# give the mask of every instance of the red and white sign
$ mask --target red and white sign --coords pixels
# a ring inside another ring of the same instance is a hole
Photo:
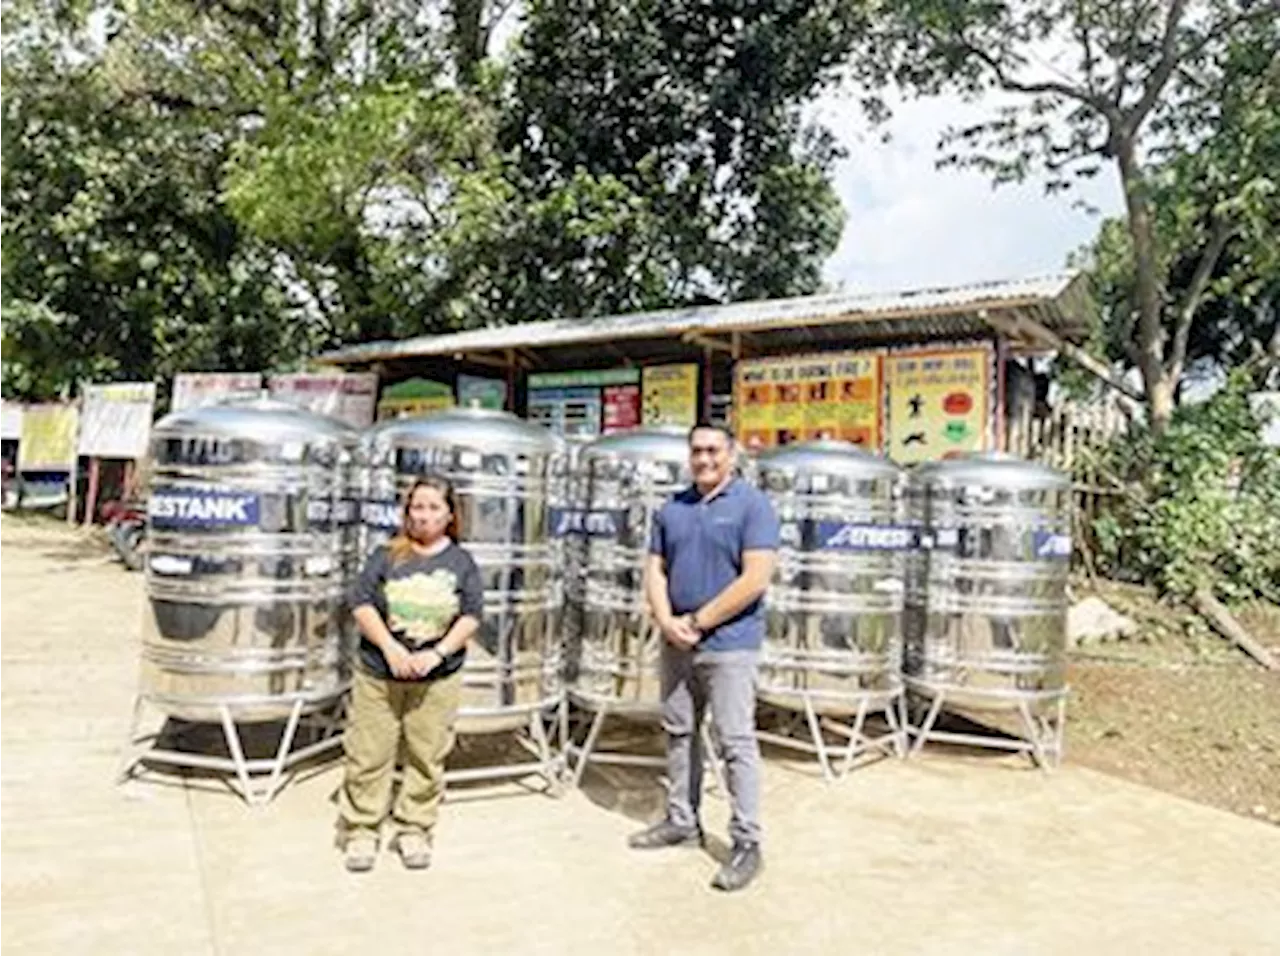
[[[272,376],[269,383],[271,397],[315,413],[335,418],[360,430],[372,425],[377,401],[377,378],[375,374],[353,373],[298,373]]]
[[[617,386],[606,386],[603,390],[603,432],[607,434],[616,431],[637,427],[640,423],[641,393],[639,385],[621,385]]]
[[[255,398],[260,394],[262,383],[261,373],[216,373],[182,373],[175,376],[172,395],[171,412],[212,404],[236,397]]]

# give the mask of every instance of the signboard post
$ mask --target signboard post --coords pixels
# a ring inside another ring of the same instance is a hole
[[[636,427],[640,424],[640,387],[635,385],[614,385],[603,388],[603,433],[608,434],[618,431]]]
[[[630,420],[635,415],[631,408],[639,402],[640,368],[622,368],[606,370],[532,374],[528,380],[528,419],[564,436],[578,436],[595,437],[609,429],[609,415],[620,421]]]
[[[78,454],[93,458],[138,459],[146,456],[154,411],[155,385],[151,383],[121,383],[83,387],[78,447]]]
[[[384,389],[377,405],[377,417],[379,421],[392,418],[428,415],[453,407],[455,403],[452,387],[444,383],[418,378],[404,381]]]
[[[697,421],[698,397],[698,364],[674,364],[672,365],[648,366],[643,369],[643,420],[646,425],[676,425],[690,429]]]
[[[328,416],[344,422],[357,429],[363,429],[373,424],[377,397],[377,374],[327,372],[323,373],[294,373],[271,376],[269,390],[272,397],[320,415]]]
[[[237,397],[254,398],[260,394],[262,386],[262,377],[260,373],[235,373],[214,372],[210,373],[182,373],[175,376],[170,411],[179,411]]]
[[[879,452],[883,440],[882,385],[883,353],[877,350],[768,359],[738,363],[735,370],[734,416],[737,439],[750,449],[766,448],[805,440],[837,439],[854,443],[871,452]]]
[[[20,471],[61,472],[74,470],[77,448],[78,413],[75,405],[63,404],[27,405],[24,410],[18,459]]]
[[[476,407],[493,410],[502,410],[506,407],[507,395],[507,383],[502,380],[464,374],[459,374],[457,380],[457,395],[459,405],[463,407]]]
[[[79,419],[77,407],[67,404],[45,404],[25,406],[22,418],[22,429],[18,452],[18,471],[65,473],[68,477],[66,488],[67,523],[75,523],[75,492],[77,437]],[[51,499],[55,504],[58,499],[57,482],[44,482],[46,492],[52,491]],[[28,487],[24,480],[22,493],[25,501]]]
[[[5,440],[21,441],[23,407],[20,403],[5,401],[0,404],[0,436]]]
[[[956,457],[966,453],[987,450],[991,447],[993,351],[987,343],[965,346],[929,348],[892,353],[886,360],[886,379],[889,397],[889,427],[888,454],[896,463],[905,464]]]
[[[124,459],[130,461],[146,456],[154,409],[155,387],[154,383],[120,383],[84,387],[82,392],[78,448],[79,455],[89,457],[88,485],[86,494],[84,524],[88,527],[94,520],[100,484],[101,459]]]

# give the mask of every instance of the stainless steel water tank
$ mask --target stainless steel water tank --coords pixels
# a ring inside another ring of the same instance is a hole
[[[1065,689],[1066,587],[1071,551],[1070,535],[1071,483],[1066,476],[1046,467],[994,453],[924,465],[913,475],[908,500],[911,517],[924,532],[925,546],[911,576],[906,660],[907,688],[925,697],[944,695],[946,709],[983,711],[1055,704]]]
[[[344,601],[348,567],[352,566],[354,509],[347,495],[354,435],[344,424],[278,402],[258,400],[194,408],[166,416],[154,426],[151,447],[153,466],[149,490],[149,539],[146,581],[149,611],[144,615],[141,679],[142,694],[172,716],[195,721],[217,721],[225,706],[235,721],[264,721],[286,717],[300,700],[308,710],[344,692],[349,676],[350,627]]]
[[[468,649],[458,729],[464,733],[484,733],[524,727],[533,713],[558,703],[563,695],[560,642],[553,628],[561,592],[547,525],[548,475],[556,445],[549,432],[506,412],[463,407],[426,417],[397,419],[376,425],[361,437],[361,455],[365,469],[365,499],[361,506],[366,551],[395,533],[399,526],[402,495],[417,477],[427,474],[439,475],[453,484],[458,500],[461,543],[478,563],[486,589],[483,627]]]
[[[586,509],[581,520],[586,544],[581,648],[574,672],[573,694],[587,704],[617,704],[657,708],[660,690],[658,662],[662,638],[646,614],[643,586],[644,568],[653,516],[672,494],[690,484],[687,432],[674,426],[633,429],[598,439],[583,449],[581,471],[586,483]]]
[[[548,533],[551,539],[553,559],[560,571],[556,582],[562,596],[562,603],[558,610],[554,626],[559,635],[566,669],[565,678],[571,682],[574,677],[573,668],[579,658],[582,616],[584,608],[584,579],[586,563],[586,541],[583,525],[583,517],[587,511],[585,481],[582,471],[582,452],[588,443],[587,439],[554,437],[557,443],[550,468],[548,503]]]
[[[912,532],[901,523],[897,494],[902,474],[896,466],[843,441],[816,441],[786,446],[763,454],[757,460],[758,484],[771,498],[779,516],[782,546],[767,605],[767,635],[761,659],[759,699],[776,706],[825,714],[852,714],[865,701],[875,708],[901,695],[902,612],[906,554],[914,544]]]

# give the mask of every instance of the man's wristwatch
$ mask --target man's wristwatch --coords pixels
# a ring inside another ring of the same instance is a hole
[[[699,626],[696,620],[696,612],[692,613],[689,613],[684,616],[684,620],[697,634],[700,638],[704,636],[705,632],[703,628]]]

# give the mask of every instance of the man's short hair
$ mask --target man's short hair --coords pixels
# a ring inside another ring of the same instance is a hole
[[[718,432],[725,436],[727,442],[731,447],[735,442],[735,438],[732,432],[727,425],[706,420],[701,420],[690,429],[688,435],[688,441],[691,445],[695,431],[702,430],[710,430]]]

